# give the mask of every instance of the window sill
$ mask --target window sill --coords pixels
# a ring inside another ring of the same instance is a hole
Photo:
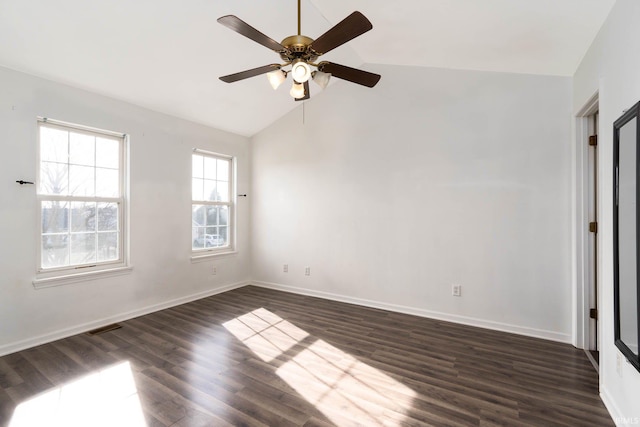
[[[36,290],[45,288],[61,286],[69,284],[110,277],[118,276],[128,274],[133,270],[133,266],[125,266],[95,271],[71,274],[66,275],[42,278],[36,278],[31,282]]]
[[[219,252],[209,253],[205,253],[193,254],[191,257],[191,263],[195,263],[202,262],[215,258],[228,256],[237,254],[238,252],[234,250],[229,250],[231,251]]]

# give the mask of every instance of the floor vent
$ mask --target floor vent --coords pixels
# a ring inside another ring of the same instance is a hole
[[[122,328],[123,327],[119,324],[111,324],[106,326],[92,330],[87,332],[87,334],[92,335],[96,335],[104,333],[110,331]]]

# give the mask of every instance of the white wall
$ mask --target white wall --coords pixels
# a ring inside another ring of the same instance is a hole
[[[238,254],[200,263],[190,262],[191,239],[191,149],[196,147],[238,156],[238,192],[250,194],[249,153],[248,139],[167,116],[94,94],[5,69],[0,68],[0,268],[0,355],[146,311],[245,282],[249,277],[249,214],[247,201],[241,197],[238,203]],[[20,179],[34,181],[36,168],[36,116],[41,116],[130,134],[131,201],[130,218],[131,260],[134,268],[131,274],[45,289],[35,290],[32,284],[36,271],[37,209],[34,186],[20,186],[14,182]],[[214,262],[217,267],[217,276],[210,275]]]
[[[598,172],[600,179],[599,194],[602,201],[598,215],[599,219],[598,243],[602,256],[598,280],[601,285],[601,293],[600,390],[604,401],[619,425],[624,425],[625,418],[636,424],[640,423],[640,406],[637,399],[640,394],[640,374],[630,364],[623,362],[619,374],[615,364],[619,353],[614,345],[613,300],[613,238],[612,234],[613,172],[612,144],[613,140],[613,122],[628,108],[640,100],[640,58],[637,53],[640,49],[640,3],[636,0],[618,0],[596,39],[576,72],[573,82],[573,109],[577,113],[594,93],[599,92],[600,123],[599,150],[600,159]]]
[[[312,84],[312,99],[296,110],[252,138],[252,168],[253,180],[252,217],[253,279],[260,284],[569,342],[571,331],[571,258],[570,253],[571,175],[571,82],[570,78],[391,66],[366,66],[384,77],[376,88],[370,89],[340,81],[322,93]],[[462,284],[462,298],[451,296],[451,285]],[[305,266],[312,268],[310,277],[303,275]],[[283,264],[289,264],[289,273],[283,273]]]

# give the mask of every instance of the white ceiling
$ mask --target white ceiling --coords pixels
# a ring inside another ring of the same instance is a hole
[[[215,19],[223,15],[234,14],[277,41],[297,32],[296,0],[0,0],[0,65],[127,101],[147,108],[246,136],[253,135],[298,105],[288,94],[288,84],[274,92],[263,75],[228,85],[217,77],[280,61],[276,54],[218,24]],[[395,2],[387,0],[302,0],[302,33],[315,38],[357,9],[371,20],[375,29],[322,57],[330,61],[366,69],[366,64],[406,65],[568,76],[572,75],[616,0],[407,0]],[[330,86],[327,90],[338,90],[343,81]],[[312,85],[312,96],[317,95],[320,89]]]

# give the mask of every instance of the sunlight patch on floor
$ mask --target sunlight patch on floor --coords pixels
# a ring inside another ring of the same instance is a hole
[[[223,326],[239,340],[246,345],[265,362],[270,362],[308,336],[309,334],[271,312],[263,308],[259,308],[251,312],[233,319],[224,323]]]
[[[317,340],[277,370],[277,374],[301,395],[334,422],[339,425],[345,422],[350,423],[354,421],[367,425],[400,426],[405,419],[405,415],[411,410],[415,392],[387,375],[322,340]]]
[[[278,357],[282,363],[275,372],[281,378],[301,396],[313,405],[329,419],[338,425],[351,424],[379,426],[401,426],[411,410],[416,392],[375,368],[364,363],[349,354],[322,340],[318,339],[309,344],[300,342],[311,335],[262,307],[224,323],[225,328],[248,347],[265,362],[272,362]]]
[[[9,427],[57,426],[72,427],[105,427],[109,426],[128,427],[146,427],[146,423],[133,376],[129,362],[124,362],[88,375],[76,381],[61,386],[43,393],[24,402],[17,406]]]

